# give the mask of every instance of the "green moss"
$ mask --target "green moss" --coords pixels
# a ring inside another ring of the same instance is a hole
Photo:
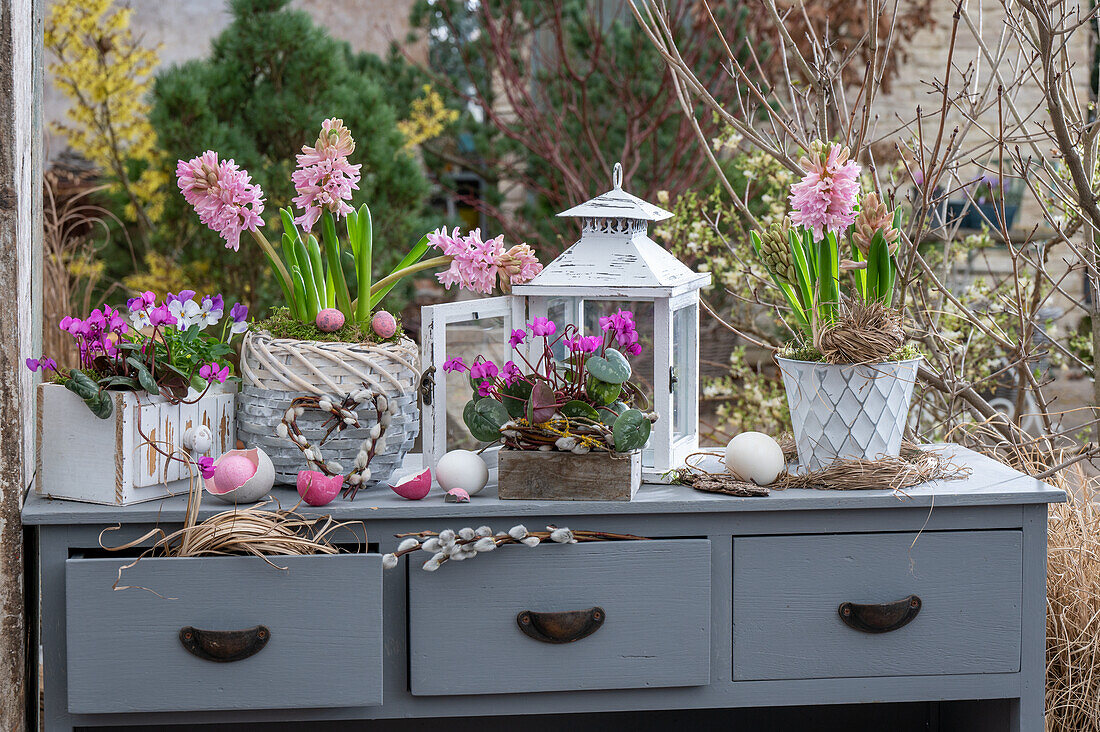
[[[792,341],[781,348],[778,353],[779,357],[793,360],[815,362],[825,361],[823,355],[811,344],[805,344]],[[901,361],[908,360],[923,356],[923,354],[917,345],[912,343],[906,343],[894,352],[887,361]]]
[[[397,342],[405,335],[399,320],[396,334],[388,339],[379,338],[368,326],[362,327],[354,322],[348,322],[341,328],[333,332],[324,332],[311,323],[303,323],[292,317],[287,307],[277,307],[272,309],[270,318],[257,322],[252,326],[255,331],[268,331],[273,337],[300,340],[309,340],[325,342],[369,343]]]

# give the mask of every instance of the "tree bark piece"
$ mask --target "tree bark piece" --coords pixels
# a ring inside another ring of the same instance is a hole
[[[22,525],[20,515],[33,447],[28,427],[32,416],[31,375],[22,363],[40,346],[42,216],[41,212],[42,161],[41,144],[41,93],[42,0],[0,0],[0,207],[0,364],[0,408],[4,416],[0,423],[0,730],[19,732],[25,729],[26,709],[37,706],[37,682],[25,680],[26,637],[23,576],[24,568]],[[27,701],[33,692],[35,701]]]

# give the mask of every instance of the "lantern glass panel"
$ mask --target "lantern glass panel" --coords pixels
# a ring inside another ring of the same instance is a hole
[[[632,368],[631,381],[640,387],[652,404],[654,379],[654,303],[650,301],[594,300],[585,300],[583,304],[584,333],[589,334],[603,334],[598,318],[609,316],[620,309],[633,312],[640,343],[643,349],[638,356],[627,356]]]
[[[499,316],[446,324],[446,358],[461,357],[467,365],[472,365],[478,354],[499,364],[508,360],[508,350],[505,317]],[[468,373],[451,372],[446,374],[446,449],[478,449],[482,444],[473,437],[465,425],[462,414],[466,403],[473,397]]]
[[[673,414],[673,442],[697,432],[697,363],[696,355],[698,351],[698,306],[693,304],[673,312],[673,348],[672,361],[676,382],[673,388],[672,400]]]

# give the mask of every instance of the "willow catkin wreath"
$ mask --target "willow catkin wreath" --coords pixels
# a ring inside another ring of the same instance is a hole
[[[970,467],[957,465],[939,451],[925,449],[907,441],[902,446],[899,456],[883,456],[876,459],[851,458],[839,459],[824,468],[803,473],[783,472],[773,483],[766,487],[739,480],[728,472],[710,472],[691,462],[694,456],[714,455],[708,452],[698,452],[688,457],[686,466],[678,470],[673,477],[673,483],[689,485],[697,490],[743,497],[768,496],[771,490],[801,489],[850,491],[857,490],[885,490],[902,491],[930,481],[962,479],[970,474]],[[797,456],[794,440],[782,439],[780,444],[788,462]]]
[[[354,499],[360,487],[371,479],[370,464],[375,455],[385,448],[385,433],[392,421],[395,411],[393,404],[385,395],[371,392],[364,383],[362,389],[351,392],[338,403],[331,398],[310,396],[295,398],[287,409],[275,432],[279,437],[288,438],[301,450],[307,462],[325,475],[332,476],[343,475],[344,467],[336,461],[324,459],[321,448],[332,434],[353,427],[361,427],[356,413],[362,403],[373,401],[376,414],[376,422],[361,443],[352,468],[345,478],[347,485],[344,491],[344,498]],[[317,445],[312,445],[297,424],[297,419],[311,409],[329,413],[326,432]]]

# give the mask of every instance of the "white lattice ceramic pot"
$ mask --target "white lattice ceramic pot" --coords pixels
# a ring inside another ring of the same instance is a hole
[[[290,439],[277,436],[276,429],[292,400],[302,396],[328,397],[337,404],[348,394],[364,388],[384,395],[397,410],[385,432],[384,446],[371,461],[369,486],[386,481],[402,462],[418,435],[420,420],[417,395],[420,377],[418,348],[407,338],[381,344],[309,341],[273,338],[268,332],[250,333],[245,336],[241,359],[242,385],[237,404],[237,436],[248,448],[259,447],[271,457],[278,483],[295,484],[298,472],[309,468],[302,453]],[[323,445],[324,458],[351,467],[363,441],[377,421],[373,406],[367,402],[356,412],[360,426],[333,433]],[[311,445],[319,445],[327,430],[328,413],[308,412],[297,418],[297,424]]]
[[[789,405],[800,466],[812,470],[820,469],[841,458],[874,458],[899,454],[921,358],[868,365],[831,364],[778,358]]]

